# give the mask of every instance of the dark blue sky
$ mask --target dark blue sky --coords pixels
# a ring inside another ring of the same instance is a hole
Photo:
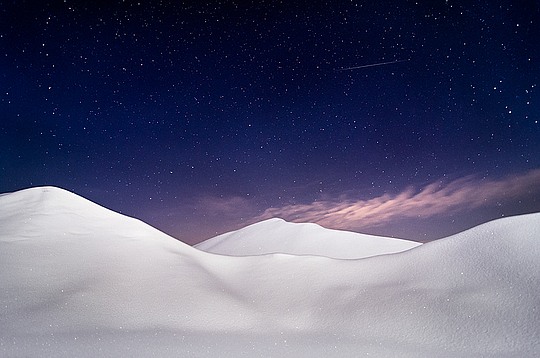
[[[110,208],[141,219],[189,243],[275,215],[298,221],[314,221],[326,226],[420,240],[434,239],[497,217],[540,210],[540,90],[540,6],[538,1],[350,1],[328,2],[226,1],[222,2],[132,1],[3,1],[0,12],[0,193],[41,185],[58,185]]]

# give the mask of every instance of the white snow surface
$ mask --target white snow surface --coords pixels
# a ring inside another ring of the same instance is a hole
[[[137,220],[113,212],[66,191],[51,187],[38,187],[0,196],[0,357],[150,357],[497,357],[538,357],[540,351],[540,214],[530,214],[496,220],[456,235],[419,246],[404,252],[355,260],[341,260],[318,256],[300,256],[280,254],[245,257],[220,256],[204,252],[184,244]]]
[[[368,235],[345,231],[327,229],[312,223],[291,223],[279,218],[274,218],[257,223],[238,230],[220,235],[195,245],[198,249],[208,252],[225,255],[238,256],[248,256],[275,253],[280,253],[298,255],[314,255],[342,259],[355,259],[404,251],[420,245],[420,243],[413,241]]]

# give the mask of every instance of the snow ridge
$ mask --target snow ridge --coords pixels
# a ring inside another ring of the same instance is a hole
[[[312,223],[291,223],[279,218],[274,218],[257,223],[236,231],[223,234],[195,245],[198,249],[208,252],[225,255],[238,256],[260,255],[274,253],[283,253],[297,255],[313,255],[344,259],[355,259],[404,251],[420,245],[421,244],[413,241],[374,236],[344,231],[327,229]]]

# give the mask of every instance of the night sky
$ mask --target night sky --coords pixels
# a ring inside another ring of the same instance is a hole
[[[316,222],[327,227],[426,241],[452,234],[498,217],[540,211],[540,3],[536,1],[216,1],[211,2],[151,1],[0,1],[0,192],[9,192],[33,186],[52,185],[65,188],[109,208],[140,219],[190,244],[274,216],[297,222]]]

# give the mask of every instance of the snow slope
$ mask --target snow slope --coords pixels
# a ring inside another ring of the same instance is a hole
[[[155,356],[164,357],[320,357],[535,357],[540,355],[540,214],[525,215],[493,221],[460,234],[400,253],[357,260],[340,260],[317,256],[269,255],[246,257],[232,257],[209,254],[183,244],[137,220],[117,214],[61,189],[34,188],[0,196],[0,357],[35,357]]]
[[[327,229],[312,223],[293,223],[287,222],[282,219],[275,218],[256,223],[242,229],[217,236],[195,245],[198,249],[208,252],[225,255],[240,256],[258,255],[272,253],[281,253],[299,255],[314,255],[345,259],[354,259],[405,251],[421,244],[413,241],[374,236],[344,231]]]

